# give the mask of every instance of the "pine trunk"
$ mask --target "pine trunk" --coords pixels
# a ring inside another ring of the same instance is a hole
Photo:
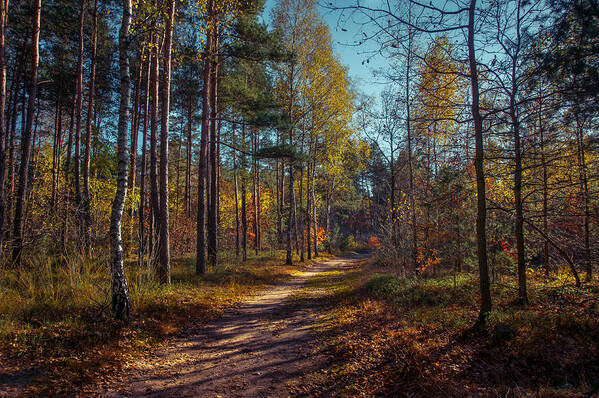
[[[181,122],[179,137],[177,149],[177,154],[175,164],[175,172],[176,176],[175,185],[175,214],[179,214],[180,204],[180,191],[179,187],[180,183],[180,165],[182,148],[183,142],[184,133],[183,124],[183,120]]]
[[[238,190],[238,175],[236,154],[236,150],[232,150],[233,160],[233,167],[234,189],[235,213],[235,238],[236,236],[235,244],[236,256],[238,259],[240,252],[240,224],[239,213]],[[232,136],[235,137],[235,124],[233,124],[232,129]]]
[[[4,189],[6,161],[6,137],[7,129],[5,117],[6,87],[6,69],[5,46],[5,39],[7,20],[7,14],[8,0],[0,0],[0,259],[2,255],[4,222],[5,206],[5,193]]]
[[[160,237],[159,249],[160,253],[160,264],[158,268],[158,277],[160,282],[164,284],[170,284],[171,282],[169,232],[169,200],[168,183],[169,125],[170,103],[171,58],[172,37],[175,8],[175,0],[169,0],[169,8],[164,35],[163,62],[163,74],[161,99],[162,103],[161,114],[160,157]]]
[[[32,23],[33,31],[31,41],[31,73],[29,85],[29,91],[25,129],[23,131],[21,139],[21,162],[19,170],[19,183],[17,192],[14,221],[14,243],[12,256],[13,261],[20,266],[23,247],[24,221],[24,213],[28,182],[32,142],[32,134],[37,94],[38,81],[39,51],[40,20],[41,10],[41,0],[35,0],[33,4]]]
[[[140,197],[139,220],[139,248],[138,261],[141,267],[144,263],[144,259],[146,252],[145,214],[146,204],[146,198],[147,152],[147,134],[149,110],[149,102],[150,98],[149,94],[151,78],[151,56],[149,53],[146,72],[144,96],[144,120],[142,134],[142,154],[140,178]]]
[[[83,166],[83,208],[84,236],[85,250],[89,253],[91,246],[91,210],[90,175],[92,131],[92,122],[94,105],[97,45],[97,35],[98,31],[97,26],[97,0],[94,3],[93,30],[92,44],[91,67],[89,85],[88,104],[86,126],[86,133],[85,152]]]
[[[62,132],[62,94],[60,90],[57,95],[55,122],[53,140],[52,167],[52,185],[50,210],[53,217],[55,214],[57,197],[60,163]],[[4,176],[0,175],[0,179]]]
[[[219,41],[218,36],[218,29],[215,25],[213,29],[212,56],[210,84],[211,85],[210,94],[211,109],[210,116],[210,142],[209,146],[210,152],[210,184],[208,216],[208,250],[209,262],[215,268],[217,264],[218,242],[217,236],[218,206],[218,163],[217,142],[218,90],[218,45]]]
[[[209,30],[204,55],[203,85],[202,104],[202,117],[200,147],[198,184],[198,207],[197,222],[196,273],[203,275],[206,271],[207,260],[206,231],[207,206],[206,198],[208,159],[209,113],[210,115],[210,82],[211,60],[212,34]],[[210,0],[208,6],[209,16],[212,12],[213,2]]]
[[[83,52],[85,4],[85,0],[81,0],[79,23],[79,41],[76,80],[76,119],[74,135],[74,168],[75,202],[77,219],[80,235],[77,239],[81,245],[83,238],[83,219],[82,206],[81,169],[81,118],[83,98]]]
[[[257,180],[257,169],[256,150],[257,152],[256,143],[257,129],[253,128],[252,131],[253,133],[251,138],[252,142],[252,155],[253,159],[252,166],[252,186],[253,190],[252,201],[252,205],[254,212],[253,216],[254,230],[254,246],[255,254],[258,255],[259,249],[259,241],[258,222],[259,224],[258,215],[258,203],[257,199],[258,195]]]
[[[248,227],[247,212],[247,193],[245,173],[247,167],[246,162],[245,152],[242,152],[242,166],[241,189],[241,206],[242,228],[242,257],[243,261],[247,261],[247,231]],[[242,128],[242,147],[245,151],[246,144],[246,126],[244,121]]]
[[[138,147],[137,149],[141,109],[141,105],[140,101],[141,95],[142,73],[143,69],[143,61],[145,49],[143,45],[139,54],[139,60],[137,67],[137,75],[134,83],[133,102],[132,112],[131,135],[130,158],[130,167],[128,181],[129,190],[131,195],[135,195],[137,157]],[[129,217],[131,221],[131,236],[133,231],[132,221],[133,221],[135,205],[132,205],[129,212]]]
[[[187,132],[186,155],[186,172],[185,179],[184,202],[184,212],[187,218],[191,218],[191,178],[192,156],[192,143],[193,109],[192,101],[190,100],[188,111],[187,120]]]
[[[294,217],[294,182],[293,178],[294,176],[293,163],[290,159],[288,170],[289,174],[289,211],[286,235],[287,233],[286,262],[287,265],[292,265],[293,261],[292,256],[292,229]],[[291,147],[293,144],[293,117],[294,95],[293,78],[294,80],[295,63],[291,60],[290,76],[289,74],[290,94],[288,108],[288,113],[291,124],[289,127],[288,136],[288,143]]]
[[[155,259],[155,254],[159,248],[159,243],[157,246],[157,236],[160,230],[158,184],[158,156],[157,152],[158,130],[158,100],[159,78],[159,36],[158,32],[154,32],[153,47],[153,57],[152,55],[150,94],[151,99],[150,132],[150,190],[151,212],[151,232],[149,238],[150,242],[151,262],[154,263]]]

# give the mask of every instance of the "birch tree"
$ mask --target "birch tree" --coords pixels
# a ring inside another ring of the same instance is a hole
[[[112,207],[110,222],[110,267],[112,278],[112,311],[115,318],[119,320],[128,321],[130,314],[130,306],[128,286],[124,270],[124,255],[122,243],[122,222],[124,205],[127,192],[128,162],[129,161],[128,150],[129,115],[130,97],[130,81],[129,58],[128,52],[129,48],[132,7],[131,0],[124,0],[122,18],[119,33],[119,58],[120,80],[120,99],[117,144],[117,188]]]

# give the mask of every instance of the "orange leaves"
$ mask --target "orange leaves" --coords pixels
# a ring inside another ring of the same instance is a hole
[[[320,243],[321,243],[327,240],[326,231],[319,225],[317,225],[317,233],[316,238],[317,236],[317,242]]]
[[[378,237],[372,236],[368,239],[367,246],[367,247],[373,249],[377,249],[381,247],[381,243]]]
[[[428,249],[421,247],[417,247],[417,259],[418,265],[417,269],[420,274],[430,269],[435,265],[439,264],[442,260],[436,255],[438,254],[436,249]]]

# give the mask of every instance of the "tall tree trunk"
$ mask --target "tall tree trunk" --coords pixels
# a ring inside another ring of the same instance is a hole
[[[394,153],[393,138],[393,134],[391,131],[389,134],[390,148],[389,168],[390,182],[389,180],[390,188],[390,222],[391,240],[396,248],[398,244],[397,227],[395,212],[396,208],[395,199],[395,191],[396,179],[394,165]]]
[[[518,288],[518,301],[523,305],[528,303],[526,280],[526,274],[525,253],[523,229],[523,211],[522,188],[522,164],[519,122],[517,118],[515,107],[515,97],[510,98],[510,113],[512,124],[514,139],[515,167],[514,174],[514,193],[516,214],[515,231],[515,235],[517,254]]]
[[[171,55],[172,37],[175,8],[175,0],[169,0],[169,10],[164,35],[163,61],[162,100],[161,120],[160,171],[160,247],[160,265],[158,269],[158,276],[160,283],[171,284],[169,233],[169,210],[168,187],[168,145],[170,104]]]
[[[256,211],[257,233],[257,244],[258,250],[262,250],[262,231],[261,208],[261,185],[260,168],[260,164],[258,159],[256,159],[256,185],[257,183],[256,200],[257,204],[256,208],[257,212]],[[258,151],[259,144],[258,135],[256,138],[256,151]],[[259,134],[259,130],[257,130],[257,134]]]
[[[275,164],[275,190],[276,204],[277,240],[279,244],[281,243],[282,225],[282,220],[280,194],[280,159],[276,159]],[[280,133],[277,129],[277,136],[276,145],[279,146],[279,137]]]
[[[292,265],[293,262],[292,257],[292,229],[294,217],[294,178],[293,161],[290,159],[288,168],[289,176],[289,213],[287,225],[287,237],[286,260],[286,265]],[[291,147],[293,144],[293,131],[294,127],[293,122],[294,88],[293,83],[295,64],[292,59],[289,78],[290,92],[288,111],[289,119],[291,123],[289,127],[288,143]]]
[[[314,246],[314,258],[319,256],[318,250],[317,227],[317,216],[316,205],[315,184],[315,180],[316,176],[315,172],[316,168],[316,161],[314,157],[312,168],[312,193],[311,191],[312,199],[312,205],[313,211],[312,218],[313,224]],[[316,153],[316,146],[317,140],[315,140],[314,147]]]
[[[304,169],[302,166],[300,169],[299,192],[299,199],[300,217],[299,226],[300,240],[299,238],[300,244],[300,262],[305,262],[305,243],[304,232],[305,214],[303,204],[303,189],[304,173]]]
[[[306,216],[307,238],[307,256],[308,260],[312,260],[311,229],[311,193],[310,189],[311,183],[311,163],[308,163],[307,169],[306,198]],[[312,155],[312,139],[310,139],[309,150],[309,157],[313,156]]]
[[[67,199],[70,199],[70,192],[69,192],[72,188],[72,182],[68,179],[70,179],[71,168],[71,164],[73,152],[73,141],[75,126],[76,114],[77,90],[77,84],[75,84],[72,101],[71,108],[70,120],[69,129],[69,133],[67,141],[67,151],[66,155],[64,171],[65,177],[65,182],[69,189],[64,193],[67,195]]]
[[[10,200],[6,202],[6,210],[4,213],[8,220],[7,225],[11,225],[13,208],[14,197],[15,179],[15,138],[19,104],[18,95],[20,91],[23,91],[23,104],[24,106],[25,87],[24,83],[22,89],[20,90],[21,83],[25,80],[24,70],[26,46],[24,46],[20,64],[18,66],[19,73],[18,73],[16,89],[11,118],[11,124],[9,134],[8,173],[7,171],[8,183],[8,191]],[[12,229],[6,228],[5,233],[10,238],[12,233]],[[22,107],[21,111],[24,115],[24,107]]]
[[[62,91],[59,89],[56,102],[55,128],[54,132],[53,141],[52,168],[52,186],[50,210],[53,217],[55,215],[56,207],[58,184],[60,168],[61,143],[62,139]]]
[[[407,146],[409,181],[409,192],[412,240],[412,260],[414,269],[417,269],[418,265],[418,255],[417,250],[418,246],[416,213],[415,202],[413,163],[412,138],[411,131],[411,109],[410,86],[410,78],[412,55],[413,33],[410,31],[408,39],[408,51],[406,63],[406,73],[405,90],[406,122]],[[411,18],[411,7],[409,17]]]
[[[37,96],[39,55],[39,42],[40,26],[41,0],[34,0],[33,4],[32,25],[33,29],[31,43],[31,73],[29,85],[29,91],[26,122],[25,129],[22,133],[21,142],[21,162],[19,170],[19,183],[17,191],[16,203],[14,221],[14,244],[12,256],[13,260],[16,264],[20,264],[22,257],[24,226],[24,211],[27,191],[32,141],[32,134],[36,100]]]
[[[217,235],[218,205],[218,195],[217,191],[218,185],[218,162],[217,143],[218,89],[218,53],[219,35],[218,28],[215,20],[213,30],[211,74],[210,81],[211,86],[210,93],[211,105],[210,120],[211,118],[210,129],[210,185],[208,217],[208,248],[209,262],[215,268],[217,264],[218,242]]]
[[[428,193],[432,191],[431,175],[432,174],[431,169],[430,133],[427,130],[426,137],[426,180],[425,189]],[[426,211],[424,232],[423,243],[423,248],[425,255],[429,253],[430,235],[430,229],[431,225],[430,216],[430,206],[426,206]]]
[[[211,28],[209,25],[208,36],[204,53],[203,87],[202,102],[202,117],[200,147],[198,184],[198,205],[197,224],[196,273],[203,275],[206,271],[207,258],[206,233],[207,204],[206,199],[207,171],[208,165],[208,147],[210,104],[210,82],[211,60],[212,36]],[[209,0],[208,7],[208,12],[211,16],[213,9],[213,1]]]
[[[158,101],[159,79],[159,34],[155,25],[153,37],[153,57],[152,55],[150,94],[151,98],[150,135],[150,190],[151,212],[151,232],[149,237],[152,262],[155,260],[155,254],[158,249],[160,244],[156,245],[157,239],[156,239],[160,229],[158,185],[158,161],[157,157],[158,125]]]
[[[32,141],[32,148],[31,161],[29,171],[29,175],[28,179],[33,182],[26,194],[28,202],[31,198],[34,188],[34,184],[36,180],[36,161],[38,153],[38,134],[39,122],[40,108],[40,99],[38,95],[36,109],[36,114],[34,122],[34,127]],[[28,208],[26,208],[26,215],[23,222],[26,222],[27,218],[27,212]]]
[[[540,139],[540,145],[542,169],[542,180],[543,202],[542,206],[543,232],[547,235],[548,233],[548,179],[547,166],[545,154],[545,142],[544,131],[542,121],[542,111],[541,100],[539,100],[538,118]],[[544,239],[543,249],[544,259],[545,276],[549,278],[549,243]],[[542,90],[540,90],[539,97],[542,98]]]
[[[184,203],[184,212],[187,218],[191,218],[191,178],[192,156],[192,143],[193,109],[193,104],[190,98],[187,119],[187,132],[186,155],[186,171],[185,180]]]
[[[526,280],[525,247],[523,228],[523,221],[524,217],[523,212],[522,185],[522,159],[520,129],[520,122],[516,105],[518,85],[517,78],[517,62],[520,48],[521,38],[520,18],[521,6],[520,1],[518,0],[517,4],[516,25],[515,29],[516,33],[514,52],[511,58],[512,62],[511,69],[511,81],[510,104],[509,111],[512,124],[514,143],[514,158],[515,162],[514,179],[514,194],[516,215],[515,230],[515,235],[517,254],[518,292],[518,301],[524,305],[528,304]]]
[[[152,64],[151,59],[151,55],[149,52],[148,57],[145,81],[144,98],[144,118],[142,134],[142,155],[140,179],[140,207],[138,217],[139,215],[139,249],[138,260],[141,267],[143,264],[146,251],[145,216],[146,202],[146,192],[147,156],[147,134],[149,114],[149,106],[150,94],[149,96],[151,77],[151,70]]]
[[[128,181],[129,192],[133,195],[135,194],[137,153],[138,149],[137,148],[141,109],[140,99],[141,93],[143,62],[145,50],[145,46],[143,44],[139,53],[139,61],[137,67],[137,75],[134,82],[133,101],[132,114],[131,133],[130,156],[130,165]],[[129,218],[131,222],[130,240],[132,241],[133,227],[133,222],[135,205],[131,205],[129,212]]]
[[[474,162],[476,174],[477,198],[477,217],[476,221],[477,241],[477,250],[480,282],[481,302],[480,314],[477,324],[481,327],[486,327],[488,316],[491,310],[491,302],[487,255],[486,222],[486,194],[484,168],[484,156],[482,119],[479,106],[479,97],[478,72],[475,51],[474,35],[475,33],[475,22],[476,0],[471,0],[469,9],[468,30],[468,46],[470,77],[472,96],[472,114],[474,122],[475,144],[475,157]]]
[[[235,245],[235,251],[237,259],[240,253],[240,224],[239,213],[238,190],[238,174],[236,154],[236,150],[232,150],[233,160],[233,167],[234,189],[235,213],[235,238],[236,236]],[[232,126],[232,136],[235,137],[235,123]]]
[[[124,271],[121,223],[127,190],[128,152],[127,143],[128,139],[130,91],[130,78],[128,53],[129,41],[129,31],[131,19],[131,0],[123,0],[123,15],[119,35],[120,92],[120,98],[117,145],[118,160],[117,167],[117,188],[112,207],[110,222],[110,233],[112,289],[112,312],[116,319],[125,321],[129,320],[130,308],[128,286]]]
[[[10,125],[8,131],[8,156],[7,187],[9,200],[4,201],[6,209],[3,213],[7,220],[7,228],[1,231],[3,237],[6,235],[10,237],[12,230],[8,227],[11,223],[12,216],[14,192],[15,168],[15,138],[19,104],[19,94],[24,78],[24,67],[27,49],[25,44],[23,44],[18,65],[16,65],[16,72],[15,86],[13,96],[13,101],[12,111],[10,117]],[[25,92],[25,86],[21,89]]]
[[[176,176],[175,185],[175,213],[178,214],[180,207],[180,192],[179,188],[180,180],[180,165],[182,146],[183,137],[184,135],[183,122],[181,119],[179,138],[178,142],[176,159],[175,164],[175,172]]]
[[[254,212],[253,216],[254,232],[254,246],[255,254],[258,255],[259,249],[259,230],[258,226],[259,222],[258,217],[258,204],[257,199],[258,195],[257,180],[257,168],[256,151],[257,153],[256,142],[257,142],[256,137],[258,133],[256,128],[253,128],[251,137],[252,143],[252,186],[253,190],[252,199],[252,205]]]
[[[245,173],[247,167],[246,162],[245,148],[246,146],[246,125],[243,121],[242,128],[242,148],[245,152],[242,152],[242,166],[241,189],[241,205],[242,227],[242,257],[243,261],[247,261],[247,231],[248,227],[247,212],[247,193]]]
[[[220,119],[218,122],[216,138],[217,139],[216,150],[216,166],[217,170],[216,189],[216,213],[217,227],[216,225],[217,239],[218,237],[218,228],[221,222],[221,214],[220,201],[221,197],[220,190],[222,180],[221,157],[220,147],[221,133],[221,128],[222,122]],[[218,240],[216,248],[218,253]],[[218,117],[218,111],[217,114]]]
[[[280,190],[279,211],[280,216],[278,221],[280,225],[278,227],[281,231],[280,236],[279,234],[278,240],[279,244],[282,244],[284,240],[284,235],[283,237],[284,229],[283,224],[284,222],[283,217],[285,202],[285,175],[286,173],[285,162],[282,158],[280,168],[280,180],[279,178],[280,185],[279,192]]]
[[[303,195],[304,173],[304,169],[303,165],[300,165],[299,170],[298,199],[299,197],[299,212],[296,207],[295,211],[296,215],[295,224],[296,244],[299,249],[300,262],[305,262],[305,243],[304,232],[305,214],[303,204]],[[299,148],[301,153],[304,153],[304,146],[306,131],[305,124],[302,126],[301,141]],[[295,206],[297,206],[297,198],[296,202]]]
[[[583,201],[584,212],[583,219],[583,234],[585,259],[586,277],[586,281],[592,281],[592,266],[590,242],[590,221],[591,217],[590,206],[590,196],[589,194],[586,159],[584,143],[584,128],[582,123],[579,119],[579,113],[577,110],[576,115],[576,131],[578,146],[578,153],[580,188],[581,194]]]
[[[85,152],[83,166],[83,208],[84,230],[84,239],[86,251],[89,253],[91,246],[91,209],[90,180],[89,178],[91,159],[92,116],[93,116],[95,89],[96,59],[97,51],[97,0],[94,3],[93,30],[92,43],[91,68],[89,84],[88,104],[86,126],[86,133]]]
[[[7,16],[8,0],[0,0],[0,259],[2,255],[3,234],[5,209],[5,194],[4,187],[6,159],[6,139],[7,129],[5,117],[6,87],[6,69],[5,46],[5,39],[7,20]]]
[[[298,221],[297,198],[297,193],[295,192],[295,188],[292,189],[294,189],[294,193],[292,197],[293,201],[293,236],[295,247],[296,253],[299,257],[300,253],[299,232],[298,226],[299,222]],[[295,180],[295,175],[294,178]]]
[[[293,163],[289,161],[289,215],[287,225],[287,243],[286,260],[286,264],[291,265],[293,264],[292,255],[292,235],[293,222],[295,218],[294,209],[295,200],[294,195],[294,182]],[[290,139],[292,135],[290,132]]]
[[[85,4],[85,0],[81,0],[79,23],[79,41],[76,80],[76,122],[74,136],[74,166],[75,198],[76,212],[80,235],[78,239],[80,245],[83,240],[83,235],[82,231],[84,223],[82,213],[81,165],[81,119],[83,96],[83,51]]]

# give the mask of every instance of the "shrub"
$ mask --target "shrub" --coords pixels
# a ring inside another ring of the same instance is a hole
[[[373,249],[378,249],[381,247],[381,243],[379,239],[375,236],[371,236],[368,240],[367,245],[368,248]]]

